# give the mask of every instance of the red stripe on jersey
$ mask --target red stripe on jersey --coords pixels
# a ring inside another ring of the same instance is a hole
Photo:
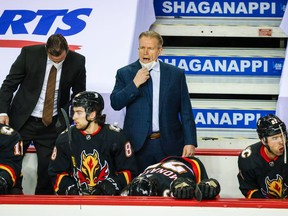
[[[4,170],[8,172],[12,180],[13,184],[14,187],[16,180],[16,178],[17,178],[15,173],[12,167],[8,166],[9,165],[0,164],[0,169]]]
[[[91,134],[91,136],[93,136],[99,133],[102,128],[101,126],[98,126],[98,129],[96,131]],[[87,134],[85,131],[81,130],[80,131],[85,137]]]
[[[117,173],[119,176],[119,174],[123,174],[123,175],[125,179],[127,184],[129,184],[130,183],[132,179],[131,172],[128,170],[123,171]]]
[[[266,153],[265,151],[265,147],[266,148],[263,144],[260,149],[260,154],[264,159],[265,161],[269,163],[270,162],[273,160],[274,161],[275,161],[279,158],[278,157],[277,155],[274,159],[271,160]]]
[[[182,158],[186,161],[190,163],[194,173],[196,181],[196,183],[199,183],[201,180],[201,171],[200,166],[198,162],[196,160],[187,158]]]

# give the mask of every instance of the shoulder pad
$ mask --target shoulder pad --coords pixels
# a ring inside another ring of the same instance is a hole
[[[120,132],[121,130],[122,129],[118,126],[118,122],[113,123],[115,124],[110,124],[109,127],[109,129],[116,132]]]

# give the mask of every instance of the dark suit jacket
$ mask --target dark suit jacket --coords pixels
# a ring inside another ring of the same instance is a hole
[[[159,101],[159,124],[161,136],[161,143],[164,151],[169,155],[181,155],[184,145],[191,144],[195,145],[197,148],[196,128],[186,81],[184,70],[168,64],[160,62],[160,90]],[[141,67],[139,60],[122,68],[117,71],[116,82],[112,93],[110,97],[112,109],[119,110],[126,107],[126,114],[123,129],[133,145],[135,151],[140,150],[144,143],[148,135],[151,122],[152,107],[147,85],[147,82],[143,84],[137,89],[133,81],[133,80],[137,72]]]
[[[24,124],[30,116],[37,103],[42,87],[46,70],[47,58],[46,50],[44,45],[31,46],[23,47],[20,54],[12,65],[9,73],[3,83],[0,90],[0,113],[8,113],[10,120],[10,124],[15,130],[19,130]],[[86,80],[85,57],[73,51],[69,51],[64,62],[63,63],[58,96],[58,116],[59,118],[56,126],[58,126],[60,131],[65,128],[65,125],[60,108],[64,108],[68,112],[69,102],[78,92],[86,90]],[[70,99],[70,91],[73,92]],[[15,93],[13,98],[14,91]]]

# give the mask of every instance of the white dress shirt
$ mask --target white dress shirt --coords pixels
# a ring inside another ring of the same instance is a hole
[[[41,92],[37,103],[31,115],[32,116],[40,118],[42,118],[45,97],[48,79],[51,68],[53,65],[55,66],[57,70],[56,81],[55,89],[54,104],[53,116],[57,115],[57,105],[58,95],[60,80],[62,69],[62,67],[64,60],[59,63],[55,63],[48,58],[47,60],[47,64],[46,69],[45,76]]]
[[[160,67],[159,60],[157,60],[157,62],[150,72],[150,75],[152,79],[153,93],[153,98],[152,103],[153,107],[152,112],[152,131],[155,132],[159,131],[159,102],[160,84]]]

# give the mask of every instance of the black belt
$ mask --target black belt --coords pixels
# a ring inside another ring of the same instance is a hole
[[[156,139],[160,138],[160,132],[155,132],[151,133],[148,137],[150,139]]]
[[[42,122],[42,118],[31,116],[30,115],[29,120],[31,120],[37,122]],[[57,116],[56,114],[54,117],[53,115],[53,121]]]
[[[41,121],[42,123],[42,118],[34,117],[35,116],[30,116],[30,118],[29,119],[36,122],[40,122]]]

